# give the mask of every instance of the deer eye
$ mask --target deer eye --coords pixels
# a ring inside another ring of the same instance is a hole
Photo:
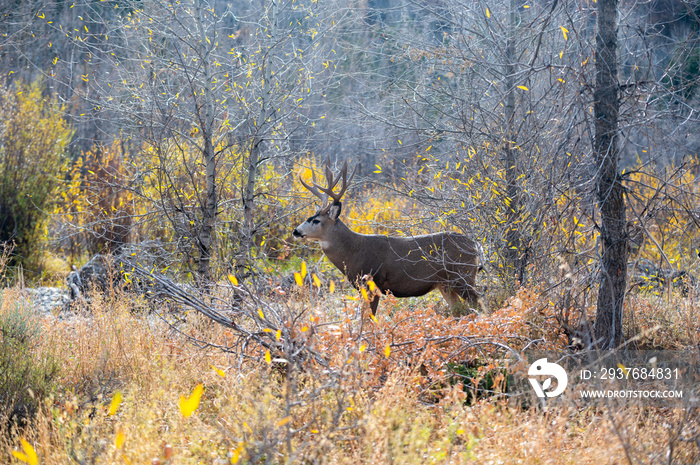
[[[320,220],[318,219],[313,219],[312,222],[312,224],[316,224],[320,223]]]

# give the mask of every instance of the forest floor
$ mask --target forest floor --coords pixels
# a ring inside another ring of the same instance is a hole
[[[529,341],[543,340],[552,348],[561,347],[565,339],[551,308],[535,291],[522,289],[498,310],[461,318],[448,316],[437,294],[418,299],[383,299],[377,318],[359,317],[359,303],[349,292],[312,296],[291,293],[286,299],[303,308],[306,322],[299,332],[316,353],[326,356],[328,366],[306,361],[291,371],[279,356],[254,347],[225,351],[232,332],[191,311],[175,326],[143,308],[142,298],[124,293],[92,296],[91,305],[73,307],[74,318],[64,318],[56,312],[38,312],[31,292],[19,287],[4,289],[0,309],[0,399],[4,405],[0,439],[0,463],[150,463],[154,464],[207,463],[416,463],[550,464],[698,463],[700,456],[698,411],[633,404],[621,409],[562,400],[545,406],[517,401],[502,395],[474,395],[466,381],[454,378],[456,367],[467,362],[467,345],[499,345],[520,349]],[[643,347],[675,349],[699,346],[700,306],[694,300],[677,298],[669,304],[656,297],[630,296],[626,330],[640,333]],[[498,391],[503,379],[492,377],[494,391]]]

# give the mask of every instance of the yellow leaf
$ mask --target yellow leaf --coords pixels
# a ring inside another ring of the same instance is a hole
[[[314,273],[313,272],[312,277],[315,286],[316,285],[320,290],[321,286],[321,282],[317,275]]]
[[[378,169],[373,172],[375,173],[381,173],[382,171],[382,167],[381,169],[380,165],[375,164],[375,165],[377,168]]]
[[[116,449],[120,449],[124,443],[125,441],[125,434],[121,430],[116,433],[114,444]]]
[[[213,365],[211,365],[211,368],[218,374],[222,377],[225,377],[225,372],[222,370],[218,368]]]
[[[12,452],[11,450],[11,454],[18,459],[23,462],[28,463],[28,459],[26,455],[26,454],[23,453],[18,451],[13,450]]]
[[[122,402],[122,394],[120,391],[116,391],[112,398],[108,411],[108,415],[111,416],[115,415],[120,406]]]
[[[182,414],[185,418],[189,418],[196,410],[200,404],[201,398],[203,391],[203,384],[199,383],[194,389],[192,393],[189,397],[181,396],[180,397],[178,405],[180,410]]]
[[[32,445],[24,439],[20,439],[22,446],[24,452],[12,451],[12,455],[21,461],[28,464],[33,465],[38,465],[39,462],[38,457]]]
[[[238,447],[232,452],[232,455],[230,460],[232,464],[237,464],[240,458],[240,455],[244,448],[244,443],[240,443]]]
[[[388,343],[385,348],[384,353],[386,358],[389,358],[391,351],[390,345]]]
[[[369,287],[370,292],[375,292],[375,291],[377,288],[375,283],[373,280],[369,280],[367,284],[368,284],[368,289]]]
[[[529,91],[529,90],[526,86],[522,86],[523,85],[519,86],[516,86],[520,89],[525,91]]]
[[[360,353],[364,352],[366,350],[367,346],[366,344],[362,344],[359,349]]]
[[[378,320],[377,320],[375,315],[370,315],[370,318],[373,322],[378,323]]]
[[[283,418],[277,422],[277,426],[280,427],[285,425],[292,421],[292,417],[290,416],[286,416],[288,417]]]
[[[562,31],[565,41],[569,40],[568,39],[568,37],[567,33],[569,32],[565,27],[561,26],[560,27],[560,28]]]
[[[236,277],[232,274],[230,274],[229,273],[228,278],[232,285],[237,286],[238,286],[238,281]]]
[[[331,280],[329,286],[329,293],[334,293],[335,289],[335,284],[333,280]]]
[[[490,18],[490,12],[488,8],[486,8],[486,12],[487,18]]]
[[[276,333],[276,340],[278,340],[278,342],[281,338],[282,333],[280,329],[278,329]]]
[[[270,365],[271,363],[271,354],[269,350],[267,350],[264,357],[267,364]]]
[[[265,318],[264,314],[261,309],[258,309],[258,313],[261,319],[265,319]]]
[[[294,276],[296,284],[300,287],[303,287],[303,279],[300,273],[296,272],[295,271]]]
[[[307,266],[305,261],[302,261],[301,268],[301,277],[304,278],[306,277],[307,273]]]
[[[304,325],[301,329],[302,332],[304,332],[308,331],[309,328],[308,327]]]

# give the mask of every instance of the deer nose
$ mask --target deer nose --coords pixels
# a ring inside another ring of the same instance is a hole
[[[296,229],[294,229],[292,234],[293,234],[294,238],[295,237],[303,238],[305,236],[301,233]]]

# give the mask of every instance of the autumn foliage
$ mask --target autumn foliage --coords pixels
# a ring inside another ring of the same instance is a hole
[[[47,214],[55,205],[62,186],[61,181],[68,164],[66,150],[73,132],[63,114],[63,109],[55,99],[45,97],[43,86],[39,80],[30,85],[20,83],[5,88],[0,81],[0,243],[14,244],[14,262],[27,264],[34,269],[41,257],[40,253],[42,249],[41,239],[46,237]]]

